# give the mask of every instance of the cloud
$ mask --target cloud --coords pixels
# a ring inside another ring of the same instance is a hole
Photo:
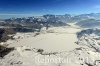
[[[100,8],[100,5],[95,5],[94,8]]]

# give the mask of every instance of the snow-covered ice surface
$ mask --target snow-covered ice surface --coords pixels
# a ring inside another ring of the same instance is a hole
[[[67,27],[55,27],[51,28],[45,32],[40,33],[40,35],[37,35],[35,38],[33,33],[27,34],[22,34],[21,36],[22,38],[17,40],[19,41],[9,45],[10,47],[21,46],[31,46],[35,48],[38,48],[43,49],[50,52],[54,52],[58,51],[56,52],[65,51],[69,51],[73,50],[73,49],[78,47],[79,46],[74,43],[78,40],[77,39],[76,32],[80,31],[80,29],[71,28]],[[21,35],[19,34],[21,33],[17,34],[17,37]]]
[[[96,49],[92,48],[91,48],[85,44],[88,43],[82,39],[81,40],[81,41],[79,40],[81,39],[77,39],[77,37],[76,33],[81,31],[79,30],[82,30],[74,27],[51,27],[53,28],[49,28],[49,30],[45,31],[41,31],[41,33],[37,34],[39,33],[18,33],[14,36],[15,40],[9,40],[6,42],[1,44],[5,44],[7,43],[10,45],[7,47],[15,47],[15,50],[11,52],[2,59],[0,59],[0,66],[100,66],[100,53],[94,50]],[[80,41],[80,42],[77,43],[81,43],[76,45],[77,41]],[[82,42],[83,40],[83,44]]]

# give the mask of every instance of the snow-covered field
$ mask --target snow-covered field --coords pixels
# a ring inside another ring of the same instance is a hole
[[[100,66],[100,60],[99,62],[100,58],[100,53],[98,52],[96,52],[92,49],[87,46],[79,45],[75,43],[79,40],[78,39],[76,33],[81,31],[82,30],[78,28],[74,26],[75,27],[52,27],[47,30],[43,30],[39,33],[18,33],[14,36],[15,40],[9,40],[6,42],[1,44],[8,44],[8,47],[15,47],[15,50],[11,52],[2,59],[0,59],[0,66]]]
[[[56,52],[60,51],[58,52],[63,51],[69,51],[73,50],[73,49],[78,47],[79,46],[74,43],[78,40],[77,39],[76,32],[80,31],[80,29],[71,28],[67,27],[55,27],[51,28],[45,32],[40,33],[40,35],[38,35],[35,37],[34,38],[34,33],[26,34],[22,34],[22,35],[20,34],[22,33],[19,33],[15,36],[20,36],[21,35],[22,36],[22,38],[21,38],[17,40],[19,42],[13,41],[15,42],[9,45],[10,47],[21,46],[30,46],[34,48],[38,48],[43,49],[50,52],[54,52],[58,51]]]

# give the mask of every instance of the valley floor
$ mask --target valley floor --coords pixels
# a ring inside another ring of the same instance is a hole
[[[43,31],[40,33],[41,34],[34,37],[34,33],[29,33],[23,34],[19,33],[15,36],[17,37],[20,36],[20,39],[13,41],[15,43],[10,44],[9,47],[15,47],[18,46],[16,47],[21,46],[30,46],[34,48],[38,48],[43,49],[50,52],[50,51],[53,52],[69,51],[70,51],[78,47],[78,45],[74,43],[78,40],[77,39],[76,32],[80,31],[80,29],[78,29],[67,27],[55,27],[51,28],[45,32],[46,31]]]

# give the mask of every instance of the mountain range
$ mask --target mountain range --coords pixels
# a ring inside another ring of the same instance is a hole
[[[0,19],[0,23],[4,22],[2,23],[6,22],[4,23],[10,23],[24,25],[24,26],[29,25],[36,24],[36,23],[45,25],[48,24],[54,26],[62,26],[69,25],[66,23],[77,23],[74,25],[77,25],[83,28],[91,28],[100,26],[100,13],[92,13],[88,14],[83,14],[72,16],[71,14],[59,15],[45,14],[47,15],[39,16],[28,17],[24,18],[26,17],[22,18],[12,18],[1,20]]]

